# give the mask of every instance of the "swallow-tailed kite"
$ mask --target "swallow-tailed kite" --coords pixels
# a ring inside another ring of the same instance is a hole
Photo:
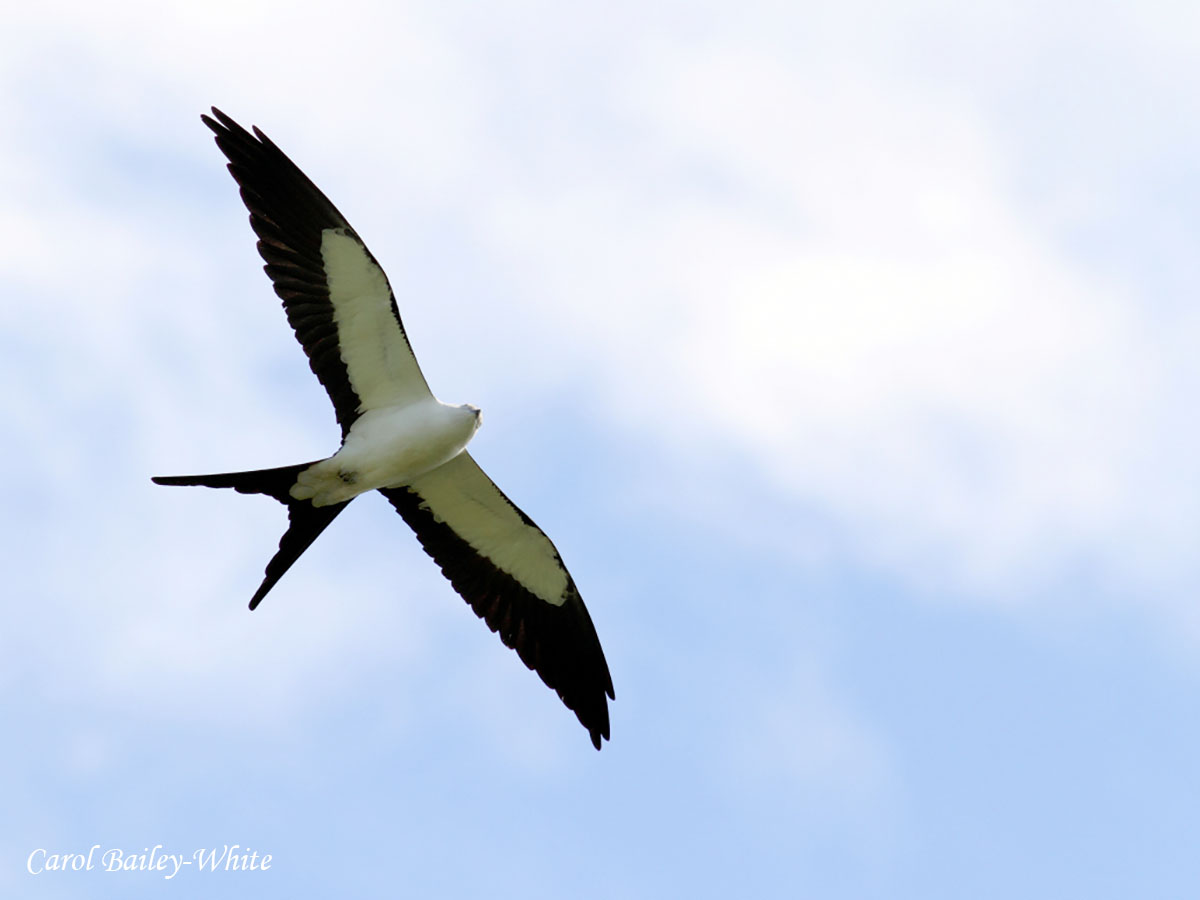
[[[486,623],[575,713],[598,749],[609,736],[608,699],[615,694],[597,633],[576,587],[551,540],[497,488],[465,449],[481,423],[480,410],[470,405],[450,406],[434,398],[413,355],[386,274],[345,218],[299,168],[256,127],[251,134],[215,107],[203,121],[214,133],[247,208],[267,273],[314,372],[330,396],[342,433],[341,449],[327,459],[279,468],[225,474],[153,478],[157,484],[207,486],[267,495],[286,505],[290,523],[249,606],[253,609],[313,541],[356,496],[376,489],[392,504],[457,591]]]

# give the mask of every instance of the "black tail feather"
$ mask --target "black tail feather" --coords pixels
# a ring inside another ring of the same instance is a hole
[[[268,495],[288,507],[289,526],[279,541],[279,549],[266,566],[264,580],[250,601],[250,610],[255,609],[268,592],[350,501],[315,508],[309,500],[295,500],[289,493],[300,472],[308,468],[312,463],[243,472],[188,476],[162,476],[151,478],[155,484],[175,486],[203,486],[217,488],[232,488],[243,493]]]
[[[151,479],[155,484],[175,486],[203,486],[217,488],[232,488],[240,492],[250,494],[257,493],[266,495],[286,504],[296,503],[288,493],[301,472],[315,463],[301,464],[242,472],[186,476],[158,476]]]

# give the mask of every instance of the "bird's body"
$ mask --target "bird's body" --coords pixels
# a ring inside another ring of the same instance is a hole
[[[316,508],[347,501],[358,495],[374,489],[401,487],[450,460],[464,450],[480,425],[480,411],[470,406],[450,406],[430,397],[404,405],[376,408],[363,413],[352,425],[339,450],[332,456],[301,471],[289,495],[296,500],[310,500]]]
[[[240,187],[266,268],[313,370],[327,390],[343,433],[340,450],[324,460],[250,472],[154,478],[160,484],[221,487],[270,496],[287,506],[290,523],[250,605],[253,610],[301,554],[354,497],[377,489],[407,522],[459,594],[581,720],[597,749],[609,734],[607,699],[614,696],[606,661],[587,610],[554,545],[538,527],[495,486],[465,449],[482,421],[477,407],[442,403],[430,392],[410,347],[386,275],[346,220],[318,188],[257,128],[253,135],[214,107],[215,119],[203,116]]]

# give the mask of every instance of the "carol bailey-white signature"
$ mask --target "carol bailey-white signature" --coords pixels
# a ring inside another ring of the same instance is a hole
[[[185,867],[195,866],[198,871],[265,871],[271,868],[272,855],[259,853],[239,845],[224,845],[220,848],[200,848],[189,853],[168,853],[160,843],[139,853],[118,848],[101,849],[101,844],[95,844],[85,853],[69,853],[51,852],[44,848],[34,849],[27,858],[27,870],[32,876],[49,872],[100,870],[106,872],[160,872],[166,880],[171,880]]]

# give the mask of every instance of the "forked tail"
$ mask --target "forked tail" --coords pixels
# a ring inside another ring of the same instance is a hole
[[[307,463],[282,467],[243,472],[187,476],[162,476],[151,478],[155,484],[175,486],[203,486],[217,488],[232,488],[242,493],[268,495],[288,506],[289,526],[281,538],[278,550],[266,566],[264,580],[250,601],[250,610],[254,609],[281,577],[343,509],[350,501],[315,508],[310,500],[294,500],[289,493],[299,474],[314,463]]]

